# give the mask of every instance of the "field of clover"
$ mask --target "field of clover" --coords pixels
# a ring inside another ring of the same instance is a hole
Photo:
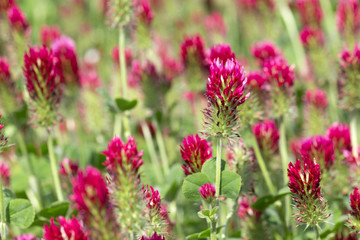
[[[0,240],[163,240],[181,239],[237,240],[356,240],[360,235],[360,0],[0,0]]]

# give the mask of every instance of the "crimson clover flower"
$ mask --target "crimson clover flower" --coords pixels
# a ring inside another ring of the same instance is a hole
[[[313,106],[318,109],[325,110],[328,104],[328,100],[326,96],[326,92],[320,89],[316,89],[314,90],[307,90],[305,94],[305,103],[309,105]]]
[[[359,189],[356,187],[353,192],[354,193],[350,194],[350,203],[351,209],[347,223],[348,226],[353,230],[357,232],[360,232],[360,196]]]
[[[7,10],[7,16],[12,30],[16,31],[22,34],[24,34],[28,32],[29,28],[29,24],[24,13],[21,10],[16,4],[14,4],[9,8]]]
[[[239,137],[235,130],[239,128],[239,106],[243,104],[250,95],[250,93],[245,94],[245,88],[247,81],[244,69],[235,59],[228,59],[225,63],[219,59],[215,59],[210,68],[210,74],[208,78],[207,89],[206,93],[208,104],[207,108],[203,111],[205,118],[204,126],[206,128],[204,132],[206,136],[214,136],[226,138],[230,138]]]
[[[1,162],[0,165],[0,174],[3,187],[4,186],[9,187],[10,185],[10,169],[7,163],[6,165],[6,162]]]
[[[56,58],[60,68],[61,78],[66,83],[74,83],[78,84],[79,82],[79,71],[76,52],[75,42],[70,38],[66,36],[62,36],[56,39],[55,39],[51,46],[51,48]]]
[[[51,218],[50,223],[50,225],[45,224],[44,227],[44,240],[65,240],[69,239],[74,240],[88,240],[91,238],[88,238],[87,234],[84,230],[84,225],[83,227],[82,222],[79,222],[75,217],[67,219],[66,220],[65,218],[61,216],[57,218],[59,225],[54,224],[54,218]]]
[[[300,38],[302,43],[304,47],[309,48],[321,46],[324,42],[324,36],[323,32],[319,29],[318,29],[311,27],[307,26],[301,30],[300,34]]]
[[[255,90],[260,91],[265,84],[266,82],[266,80],[263,75],[262,72],[256,71],[252,71],[248,73],[247,80],[249,87],[250,85],[251,90]]]
[[[143,185],[142,189],[146,203],[147,208],[152,212],[158,215],[161,207],[161,202],[160,193],[151,186],[147,185],[146,187],[144,186]]]
[[[205,60],[205,47],[204,41],[201,37],[200,35],[195,35],[191,36],[186,36],[181,45],[181,55],[182,61],[184,66],[190,66],[194,63],[198,64],[200,67],[204,67],[206,65]]]
[[[214,199],[216,190],[215,191],[215,186],[209,183],[203,185],[199,188],[199,192],[203,200],[205,200],[207,202],[211,203],[213,200]]]
[[[10,74],[9,65],[6,58],[4,57],[0,57],[0,84],[5,84],[9,85],[10,83]]]
[[[360,22],[360,18],[359,5],[357,0],[339,0],[338,3],[336,13],[336,17],[337,27],[340,33],[341,33],[347,37],[351,34],[355,34],[358,31]]]
[[[210,33],[217,33],[222,35],[226,35],[227,29],[222,14],[219,12],[214,12],[205,17],[204,22],[205,29]]]
[[[77,162],[70,161],[72,160],[68,158],[64,158],[60,163],[60,167],[59,174],[65,176],[76,176],[78,172],[79,168],[79,166]]]
[[[135,0],[133,3],[134,7],[134,11],[136,15],[140,20],[143,23],[147,26],[150,26],[154,16],[151,6],[148,0]]]
[[[212,157],[212,150],[210,146],[210,143],[205,140],[206,139],[202,139],[197,135],[190,135],[184,139],[180,148],[181,155],[185,163],[183,164],[182,168],[183,168],[186,175],[189,175],[195,173],[200,172],[203,164],[209,159]]]
[[[24,64],[23,71],[25,78],[26,87],[31,100],[30,103],[31,109],[34,115],[34,121],[41,126],[45,126],[48,127],[54,124],[57,118],[56,110],[60,101],[62,89],[60,77],[60,73],[58,68],[57,61],[52,51],[43,46],[44,47],[30,47],[28,52],[24,56]]]
[[[165,237],[161,235],[159,235],[155,232],[151,237],[142,236],[139,240],[165,240]]]
[[[210,48],[210,55],[208,60],[210,63],[211,64],[214,60],[219,59],[224,62],[225,62],[229,59],[235,59],[235,54],[232,50],[229,44],[218,44]]]
[[[297,8],[299,12],[300,18],[303,25],[304,26],[310,26],[318,28],[320,28],[323,17],[323,13],[319,0],[297,0],[296,5],[297,3]]]
[[[27,234],[23,234],[19,236],[14,238],[14,240],[37,240],[36,235],[31,233]]]
[[[324,136],[316,135],[317,136],[310,137],[302,141],[300,148],[300,154],[310,159],[314,159],[315,158],[317,162],[319,162],[320,165],[322,169],[326,168],[328,169],[334,162],[335,156],[334,149],[334,145],[332,141],[328,137]]]
[[[270,156],[275,153],[278,149],[279,135],[279,130],[274,121],[272,120],[265,120],[263,121],[258,123],[253,126],[252,129],[260,148],[264,151],[270,154],[269,156]]]
[[[53,42],[62,35],[57,25],[51,26],[45,25],[41,27],[40,34],[40,39],[43,45],[45,45],[48,47],[50,47]]]
[[[249,217],[253,217],[253,216],[257,217],[261,215],[261,212],[258,211],[252,208],[251,205],[257,201],[257,199],[254,195],[253,197],[247,196],[243,196],[245,197],[239,198],[238,203],[239,207],[238,205],[237,216],[241,219],[245,219]]]
[[[328,100],[326,96],[326,92],[320,89],[315,89],[313,90],[307,90],[304,97],[304,116],[306,120],[304,124],[304,127],[309,135],[313,135],[323,133],[325,129],[324,128],[326,124],[327,120],[326,115],[326,111],[328,103]]]
[[[271,41],[261,41],[263,42],[258,42],[252,45],[250,49],[250,51],[254,58],[256,58],[260,63],[262,65],[267,61],[275,58],[279,56],[282,56],[282,53],[280,49]]]
[[[341,153],[343,149],[347,150],[351,150],[352,147],[351,142],[350,133],[350,129],[348,125],[343,123],[335,122],[327,129],[326,134],[332,141],[334,145],[334,148],[339,152],[337,153]]]
[[[301,160],[299,159],[296,160],[295,164],[289,162],[288,173],[289,181],[288,185],[290,190],[293,194],[292,197],[295,203],[298,212],[294,214],[298,224],[303,223],[308,225],[317,226],[331,215],[327,212],[327,203],[322,196],[321,188],[320,184],[321,178],[320,165],[316,163],[316,159],[312,160],[306,156],[303,156]]]

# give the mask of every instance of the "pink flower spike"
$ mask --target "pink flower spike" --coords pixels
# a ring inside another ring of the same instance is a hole
[[[323,18],[323,14],[319,0],[297,0],[297,6],[303,26],[305,26],[309,25],[315,27],[321,27],[321,22]]]
[[[13,6],[7,9],[7,16],[10,23],[11,28],[16,31],[22,34],[25,34],[29,29],[29,25],[25,15],[18,6],[14,4]]]
[[[271,82],[276,82],[279,87],[290,87],[293,85],[295,77],[294,70],[294,65],[289,66],[287,62],[283,57],[279,56],[277,57],[269,60],[264,63],[263,68],[263,72],[265,77],[268,82],[273,83]]]
[[[155,232],[151,237],[142,236],[139,240],[165,240],[165,237],[161,235],[159,235]]]
[[[328,101],[326,96],[326,92],[320,89],[317,89],[313,90],[307,90],[305,94],[305,101],[308,105],[316,107],[316,108],[321,110],[325,110],[328,104]]]
[[[267,150],[276,151],[278,150],[279,134],[279,130],[274,121],[272,120],[265,120],[261,122],[260,122],[252,127],[252,130],[261,149]]]
[[[264,41],[262,42],[258,42],[252,45],[250,51],[253,56],[254,57],[258,60],[260,61],[261,65],[265,62],[269,60],[273,59],[279,56],[282,56],[281,50],[276,46],[275,46],[273,42],[269,41]]]
[[[46,47],[50,47],[53,42],[58,38],[59,38],[61,34],[59,28],[56,26],[51,26],[43,25],[40,32],[40,37],[42,44],[48,46]]]
[[[326,134],[329,138],[333,141],[335,149],[337,149],[340,153],[343,149],[350,150],[352,149],[350,134],[350,128],[348,125],[341,123],[335,122],[327,129]]]
[[[144,198],[146,202],[147,208],[152,211],[156,213],[159,213],[161,206],[161,200],[159,192],[156,190],[154,190],[152,186],[147,185],[146,187],[144,186],[143,185],[142,190],[144,194]]]
[[[89,240],[89,239],[86,233],[84,232],[82,224],[75,218],[65,219],[65,218],[61,216],[57,218],[57,220],[59,222],[59,226],[56,225],[53,218],[51,218],[49,227],[46,223],[44,226],[44,239],[47,240],[60,240],[64,239],[81,240]]]
[[[198,35],[193,35],[195,36],[191,36],[185,37],[185,38],[181,45],[181,55],[183,63],[184,66],[188,66],[191,62],[192,61],[196,61],[202,67],[205,63],[205,59],[204,40]]]
[[[205,201],[210,202],[214,199],[216,190],[215,191],[215,186],[209,183],[205,184],[199,188],[199,192],[201,196]]]
[[[213,46],[210,50],[210,55],[209,59],[210,65],[214,60],[219,59],[221,60],[219,61],[225,62],[229,59],[235,59],[235,55],[233,51],[232,53],[231,47],[227,44],[220,44]]]

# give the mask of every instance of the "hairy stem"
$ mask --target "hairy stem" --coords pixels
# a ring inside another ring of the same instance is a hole
[[[217,143],[217,147],[216,164],[216,183],[215,181],[216,187],[216,191],[215,196],[218,198],[220,195],[221,177],[221,164],[222,146],[222,139],[223,138],[219,137],[217,138],[216,139]]]
[[[57,165],[55,158],[54,152],[53,141],[51,134],[51,132],[49,132],[48,135],[48,141],[47,143],[48,147],[48,151],[50,162],[51,170],[54,184],[58,201],[62,201],[64,200],[63,195],[61,188],[58,172]]]

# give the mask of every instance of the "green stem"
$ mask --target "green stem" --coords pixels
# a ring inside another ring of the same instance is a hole
[[[279,145],[281,158],[282,162],[283,180],[283,185],[286,186],[288,182],[287,172],[288,164],[289,164],[288,157],[286,139],[286,128],[284,118],[283,116],[280,121],[280,136]],[[287,229],[290,227],[290,217],[291,213],[290,202],[290,196],[286,195],[284,200],[285,210],[285,221]]]
[[[122,114],[118,113],[115,115],[114,122],[114,134],[113,132],[114,136],[122,137],[121,136],[121,124],[122,126],[121,122],[122,118],[121,120],[121,115]]]
[[[155,173],[158,183],[161,183],[162,181],[162,174],[159,167],[159,163],[157,160],[158,158],[156,153],[154,144],[152,138],[151,133],[148,126],[146,122],[141,122],[141,126],[142,130],[147,146],[150,156],[151,161],[153,166],[153,169],[155,169]]]
[[[121,96],[126,99],[127,93],[127,77],[126,68],[125,49],[125,32],[123,27],[120,27],[119,32],[119,51],[120,69],[120,73],[121,91]]]
[[[268,171],[264,160],[261,154],[257,141],[255,137],[253,137],[253,144],[255,155],[261,170],[263,176],[266,184],[269,190],[272,195],[275,195],[276,191],[276,190],[272,182]]]
[[[156,118],[154,118],[154,122],[156,134],[156,140],[159,148],[161,160],[162,160],[162,164],[164,171],[165,176],[167,176],[169,172],[169,163],[166,151],[166,149],[164,141],[160,127]]]
[[[62,201],[64,200],[61,188],[58,172],[57,168],[57,164],[55,159],[53,143],[51,132],[49,132],[48,139],[48,150],[50,161],[51,170],[53,178],[55,188],[58,201]]]
[[[7,239],[7,229],[5,217],[5,208],[3,200],[3,189],[2,180],[0,176],[0,201],[1,219],[1,239]]]
[[[216,139],[217,143],[217,147],[216,164],[216,183],[215,181],[216,187],[215,185],[216,189],[215,197],[218,198],[220,195],[221,177],[221,165],[222,147],[222,139],[221,137],[217,137]]]
[[[315,225],[314,224],[313,228],[315,232],[316,236],[315,240],[320,240],[321,239],[320,236],[319,230],[317,226]]]
[[[305,52],[300,40],[298,31],[296,25],[295,19],[287,3],[287,1],[278,1],[279,11],[284,23],[288,33],[294,52],[296,59],[297,65],[300,66],[299,69],[301,75],[306,76],[309,71],[308,66],[306,61]]]
[[[351,137],[352,153],[355,159],[356,158],[358,157],[358,147],[357,130],[357,123],[356,114],[357,113],[353,112],[353,115],[350,122],[350,129]]]

